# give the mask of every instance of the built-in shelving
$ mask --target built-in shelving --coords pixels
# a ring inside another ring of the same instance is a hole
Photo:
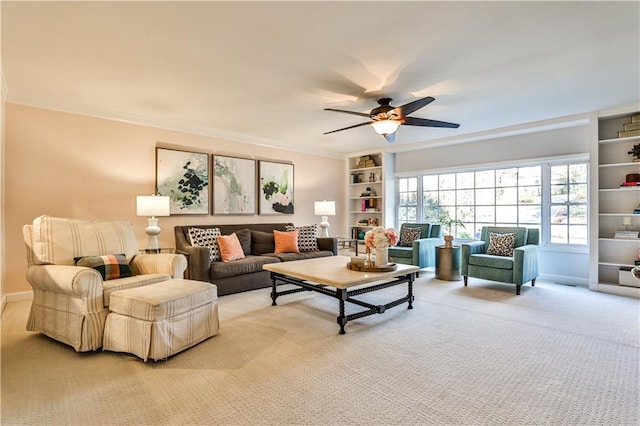
[[[598,132],[597,149],[592,152],[592,183],[597,184],[597,190],[591,193],[596,198],[591,204],[598,211],[592,217],[595,221],[594,225],[597,229],[596,238],[592,238],[591,247],[592,255],[598,265],[593,272],[595,276],[590,279],[590,289],[640,298],[640,289],[619,284],[620,269],[634,267],[640,248],[640,239],[613,238],[617,230],[629,230],[640,231],[640,215],[633,212],[640,206],[640,187],[621,187],[628,174],[640,173],[640,162],[633,161],[633,156],[629,153],[636,144],[640,143],[640,136],[617,138],[618,132],[625,130],[625,124],[632,123],[632,116],[640,114],[631,110],[630,112],[598,117]]]
[[[366,231],[377,225],[386,226],[387,213],[385,207],[387,186],[385,172],[385,155],[380,152],[374,152],[347,158],[348,176],[348,231],[351,238],[358,239],[360,245]]]

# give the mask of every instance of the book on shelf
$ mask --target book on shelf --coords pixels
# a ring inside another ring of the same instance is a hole
[[[640,122],[636,122],[634,123],[629,123],[624,125],[624,131],[639,130],[640,130]]]
[[[638,239],[639,237],[639,232],[637,231],[615,231],[614,236],[615,239]]]
[[[631,122],[634,123],[640,123],[640,114],[638,115],[633,115],[631,118]]]
[[[636,136],[640,136],[640,130],[631,130],[627,131],[619,131],[618,134],[618,138],[623,138]]]

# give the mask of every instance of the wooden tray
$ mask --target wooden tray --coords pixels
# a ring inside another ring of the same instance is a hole
[[[379,267],[373,266],[369,267],[365,267],[364,264],[354,263],[350,262],[346,265],[349,270],[364,272],[386,272],[393,271],[397,269],[396,263],[390,263],[384,266]]]

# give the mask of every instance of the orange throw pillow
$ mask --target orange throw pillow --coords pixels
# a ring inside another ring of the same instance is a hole
[[[238,238],[236,234],[232,233],[231,235],[219,236],[217,237],[217,241],[219,246],[221,257],[223,262],[227,262],[235,260],[244,259],[245,257],[242,247]]]
[[[275,243],[275,253],[299,253],[298,242],[298,230],[293,231],[285,232],[275,230],[273,231]]]

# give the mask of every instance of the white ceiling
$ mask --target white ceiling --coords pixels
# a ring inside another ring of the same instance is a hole
[[[411,116],[461,123],[459,129],[400,127],[395,147],[404,149],[473,136],[494,129],[599,110],[639,101],[640,97],[640,2],[627,2],[135,2],[2,2],[2,65],[8,89],[8,101],[130,121],[266,145],[335,156],[364,150],[389,148],[387,142],[367,125],[325,136],[321,133],[362,122],[361,117],[322,110],[329,107],[369,113],[379,97],[391,97],[395,107],[422,96],[434,96],[436,101]]]

